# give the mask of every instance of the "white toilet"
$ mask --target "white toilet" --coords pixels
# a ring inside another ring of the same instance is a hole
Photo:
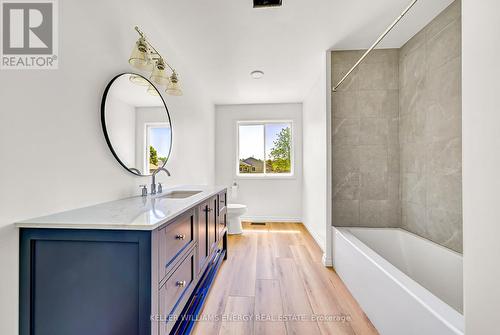
[[[235,234],[242,234],[242,230],[241,217],[246,211],[247,207],[246,205],[238,204],[227,204],[227,220],[228,234],[232,235]]]

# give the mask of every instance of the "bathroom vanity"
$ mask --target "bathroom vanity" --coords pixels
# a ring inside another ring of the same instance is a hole
[[[82,335],[137,334],[146,335],[186,334],[190,332],[219,267],[227,253],[226,204],[227,193],[224,187],[185,187],[167,190],[160,194],[129,198],[16,223],[20,230],[20,335]]]

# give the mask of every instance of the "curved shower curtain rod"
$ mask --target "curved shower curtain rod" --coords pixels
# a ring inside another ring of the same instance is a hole
[[[368,55],[382,40],[394,27],[407,13],[415,4],[419,0],[413,0],[408,6],[380,36],[372,45],[361,57],[354,65],[344,76],[333,88],[331,91],[336,92],[337,89],[349,76],[359,65]]]

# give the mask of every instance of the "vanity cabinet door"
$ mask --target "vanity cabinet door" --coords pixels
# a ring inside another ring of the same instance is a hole
[[[209,201],[208,201],[201,204],[198,209],[199,213],[198,218],[198,265],[199,263],[198,270],[202,271],[205,264],[209,255],[208,227],[208,217],[207,212]]]
[[[221,237],[221,234],[224,229],[226,226],[227,218],[226,213],[227,215],[227,194],[224,190],[224,192],[219,193],[218,197],[219,201],[218,200],[219,206],[218,220],[217,231],[217,236],[218,241]]]
[[[226,192],[222,192],[218,194],[219,203],[218,201],[219,206],[218,207],[219,213],[226,209],[227,201],[227,194]]]
[[[225,209],[219,213],[218,222],[218,230],[217,235],[218,233],[218,238],[221,238],[221,235],[223,231],[227,224],[227,209]]]
[[[208,216],[209,246],[210,253],[211,255],[213,251],[217,242],[218,231],[217,227],[218,219],[217,221],[218,215],[217,196],[215,196],[209,200],[207,215]]]
[[[199,238],[198,243],[198,259],[199,265],[198,269],[202,271],[209,257],[212,253],[217,242],[218,223],[217,216],[218,218],[217,203],[217,196],[214,196],[199,206],[198,235]]]
[[[21,228],[20,233],[20,335],[40,335],[44,334],[85,335],[110,334],[131,335],[151,335],[151,274],[152,270],[151,247],[151,231],[72,229],[31,229]],[[8,333],[0,331],[2,335]]]

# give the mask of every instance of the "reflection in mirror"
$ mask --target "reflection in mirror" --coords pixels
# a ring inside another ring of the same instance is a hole
[[[170,154],[172,141],[172,132],[170,118],[165,103],[156,88],[145,78],[136,74],[125,73],[117,76],[108,84],[102,101],[101,114],[102,124],[105,136],[112,153],[122,166],[132,173],[144,176],[149,175],[156,169],[165,165]]]

